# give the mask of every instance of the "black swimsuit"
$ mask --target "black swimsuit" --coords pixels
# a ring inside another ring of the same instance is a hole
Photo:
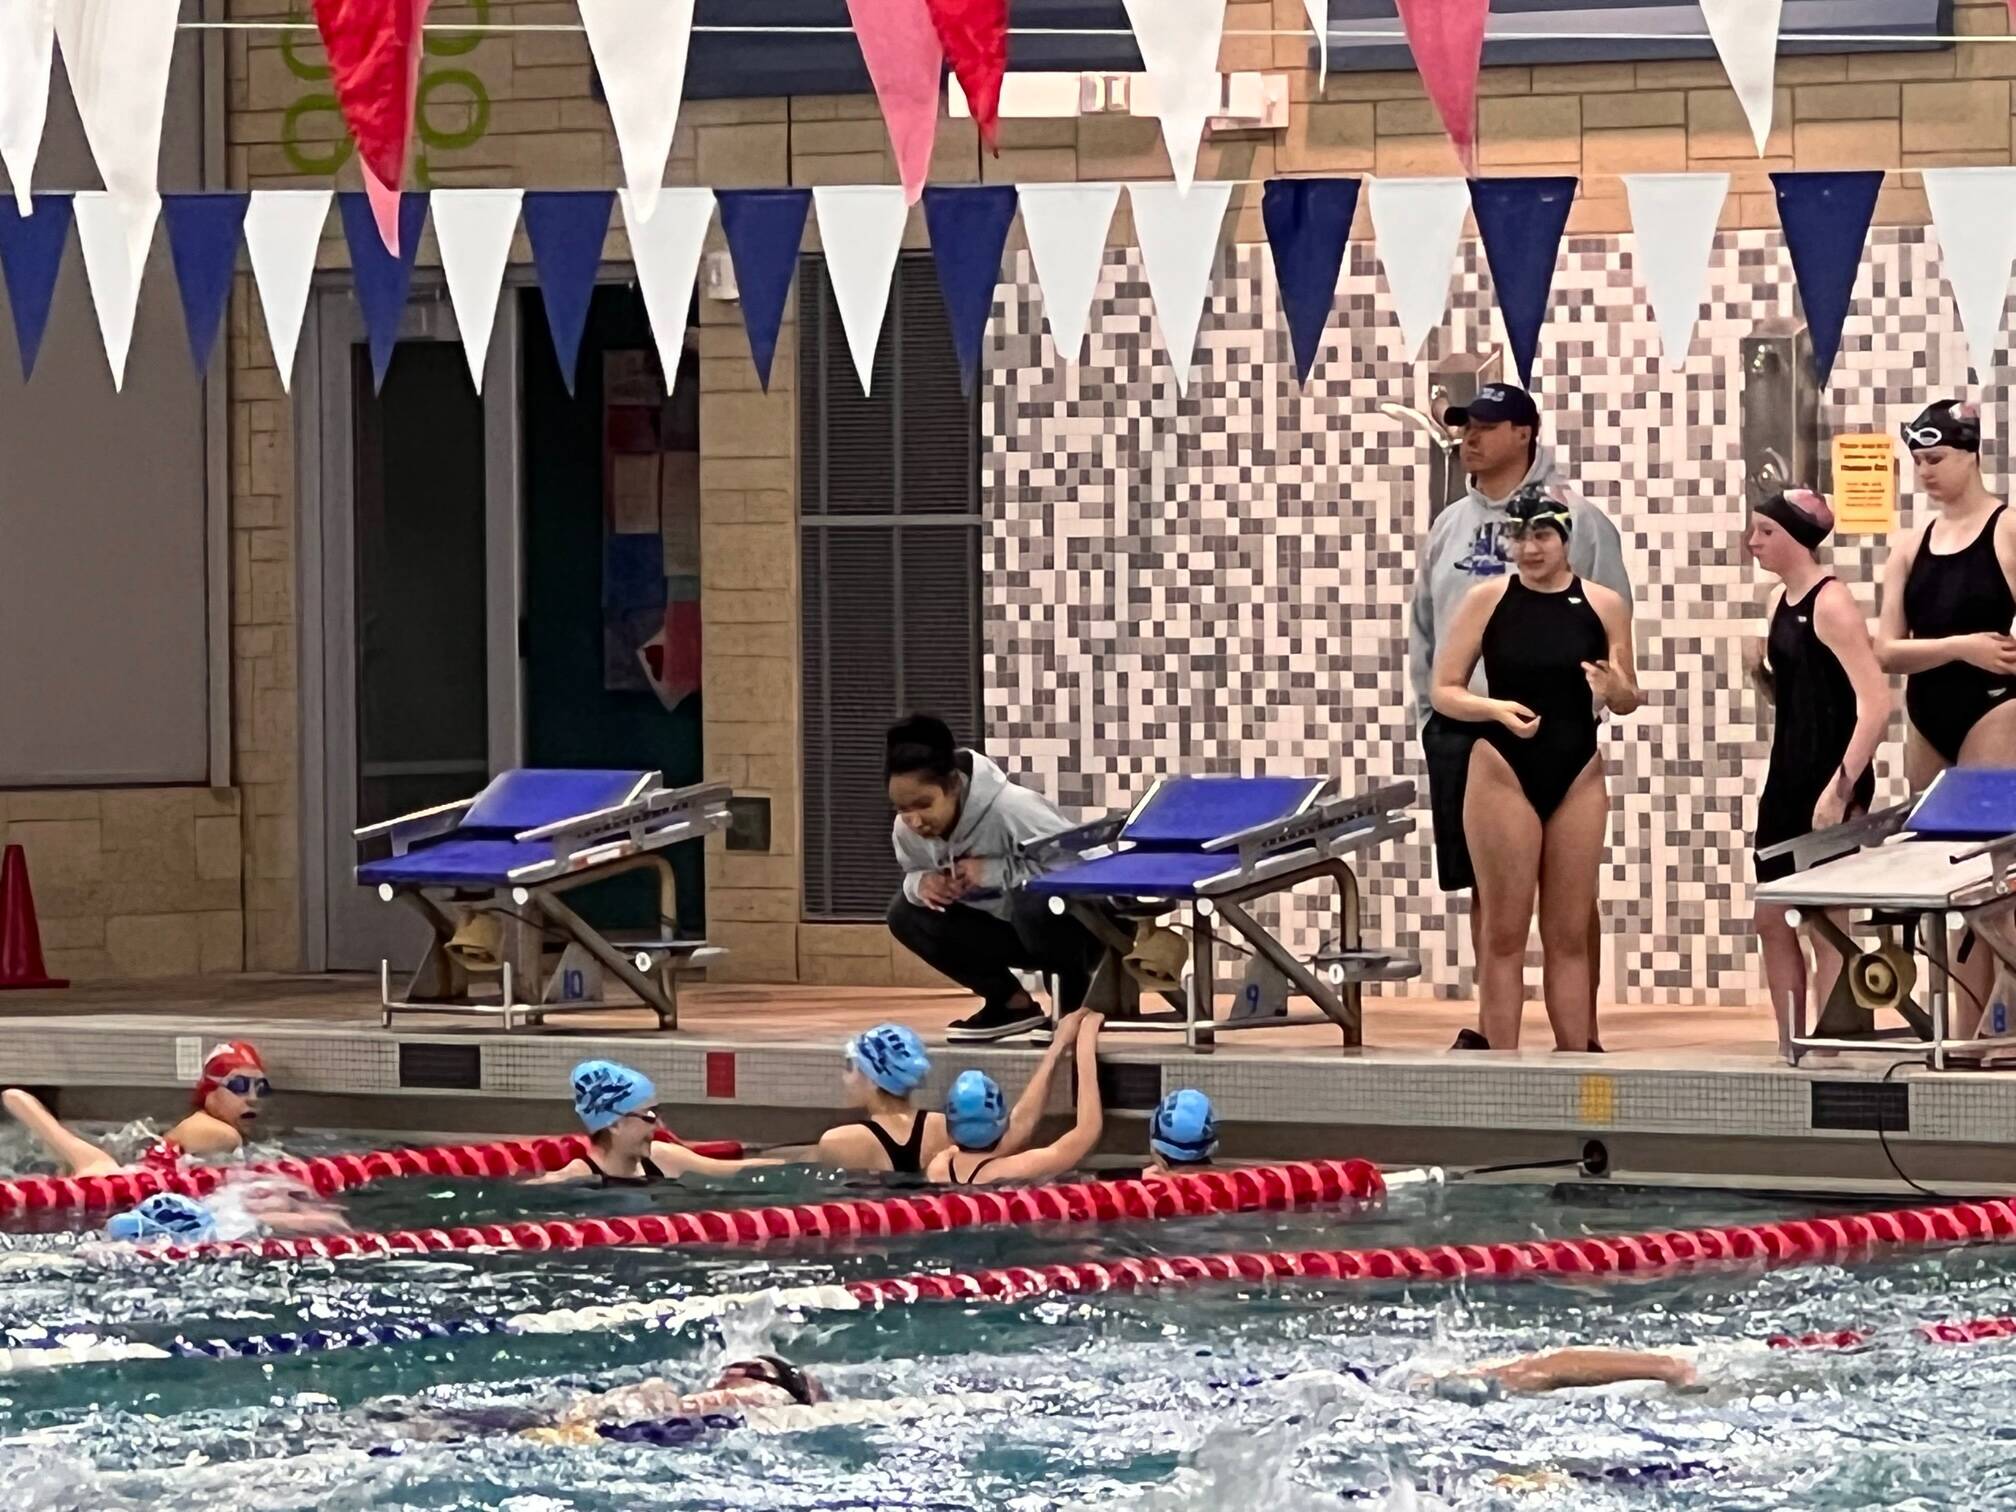
[[[1554,812],[1597,751],[1595,706],[1582,663],[1609,659],[1609,635],[1577,576],[1560,592],[1534,591],[1513,576],[1483,632],[1482,655],[1490,697],[1520,703],[1540,718],[1539,728],[1525,739],[1493,720],[1481,734],[1504,757],[1531,806],[1544,823]]]
[[[1905,620],[1911,637],[1925,640],[1984,632],[2010,633],[2016,606],[1995,548],[1997,528],[2005,506],[1999,506],[1969,544],[1952,553],[1934,553],[1929,526],[1920,541],[1904,589]],[[2016,679],[1992,675],[1970,664],[1954,661],[1907,677],[1906,706],[1911,723],[1948,764],[1956,764],[1966,735],[1988,711],[2007,699]]]
[[[1776,715],[1769,767],[1758,809],[1755,845],[1760,850],[1811,832],[1814,808],[1835,779],[1857,724],[1857,700],[1846,670],[1818,634],[1813,622],[1818,596],[1833,579],[1825,577],[1797,604],[1785,596],[1773,614],[1767,639]],[[1865,767],[1858,777],[1844,817],[1866,811],[1874,800],[1874,769]],[[1790,855],[1754,863],[1759,882],[1790,876],[1795,866]]]
[[[919,1111],[914,1117],[909,1136],[900,1144],[873,1119],[858,1120],[858,1126],[868,1129],[881,1145],[890,1162],[892,1172],[899,1174],[923,1174],[921,1155],[927,1115]]]
[[[643,1160],[641,1167],[643,1175],[634,1177],[618,1176],[604,1171],[590,1156],[587,1161],[594,1174],[593,1184],[597,1189],[620,1188],[640,1188],[654,1186],[669,1179],[648,1157]]]
[[[952,1184],[959,1185],[973,1184],[984,1170],[999,1157],[989,1156],[981,1160],[965,1178],[958,1177],[956,1166],[956,1159],[948,1162],[948,1171]]]

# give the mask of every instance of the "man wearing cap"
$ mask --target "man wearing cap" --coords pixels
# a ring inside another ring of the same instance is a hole
[[[1617,527],[1568,483],[1551,450],[1538,443],[1539,414],[1532,396],[1517,386],[1495,382],[1482,387],[1473,402],[1445,411],[1444,425],[1461,439],[1461,460],[1471,483],[1467,495],[1444,510],[1431,526],[1419,566],[1409,622],[1409,670],[1426,760],[1438,882],[1444,893],[1470,890],[1475,884],[1462,818],[1470,755],[1478,729],[1436,714],[1429,703],[1433,665],[1459,603],[1480,581],[1509,571],[1508,502],[1527,484],[1539,484],[1568,503],[1573,511],[1568,564],[1577,575],[1615,590],[1630,604],[1633,595]],[[1590,918],[1593,993],[1600,932],[1600,910]],[[1473,954],[1481,916],[1474,907],[1471,914]]]

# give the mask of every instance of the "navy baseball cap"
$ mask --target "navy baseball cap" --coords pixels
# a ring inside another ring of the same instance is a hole
[[[1539,414],[1533,398],[1524,390],[1513,385],[1494,383],[1483,386],[1469,405],[1452,407],[1445,411],[1444,422],[1450,428],[1459,428],[1472,421],[1484,424],[1504,422],[1538,429]]]

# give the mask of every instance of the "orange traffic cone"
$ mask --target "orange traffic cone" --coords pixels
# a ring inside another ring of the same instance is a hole
[[[24,849],[18,844],[8,844],[0,864],[0,990],[68,987],[68,980],[48,977],[44,962]]]

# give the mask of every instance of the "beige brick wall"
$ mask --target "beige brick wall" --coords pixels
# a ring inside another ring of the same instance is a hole
[[[1481,157],[1485,172],[1572,173],[1584,179],[1570,230],[1594,233],[1628,230],[1620,173],[1715,169],[1733,174],[1727,226],[1775,226],[1768,172],[1784,168],[1883,167],[1895,170],[1878,209],[1884,223],[1924,221],[1923,166],[2010,162],[2016,44],[1939,53],[1783,59],[1775,128],[1762,161],[1715,62],[1490,69],[1482,79]],[[772,799],[772,852],[709,857],[711,933],[732,947],[735,976],[874,984],[918,979],[879,927],[800,924],[794,356],[788,315],[767,397],[757,387],[734,305],[702,300],[705,749],[709,776]],[[234,742],[240,784],[237,806],[202,818],[235,818],[244,846],[244,961],[254,967],[290,967],[300,961],[293,426],[247,283],[241,281],[231,320]],[[588,50],[578,33],[489,34],[466,52],[427,60],[420,157],[426,182],[438,185],[614,185],[621,170],[603,107],[590,97]],[[1319,94],[1306,60],[1302,0],[1231,0],[1228,30],[1278,28],[1281,37],[1227,36],[1221,66],[1287,72],[1294,106],[1285,132],[1213,138],[1199,160],[1204,176],[1259,180],[1275,174],[1455,174],[1456,162],[1413,73],[1337,74]],[[872,97],[808,97],[687,104],[667,179],[726,187],[894,180],[893,159]],[[230,172],[235,185],[272,187],[327,182],[313,158],[341,146],[341,121],[313,104],[318,45],[272,32],[230,33]],[[971,122],[942,122],[932,175],[939,182],[1165,177],[1168,169],[1154,121],[1100,117],[1004,123],[1000,157],[983,158]],[[492,0],[483,13],[496,22],[573,21],[567,0]],[[42,853],[105,856],[102,817],[45,821],[99,827],[46,836]],[[2006,32],[2004,0],[1958,0],[1956,25],[1964,32]],[[102,939],[80,924],[76,949],[113,955],[114,933],[131,943],[155,926],[107,924]],[[302,0],[233,0],[233,19],[301,17]],[[1257,186],[1235,195],[1238,240],[1259,240]],[[433,20],[471,20],[472,0],[437,0]],[[333,222],[324,260],[343,260]],[[1124,207],[1113,236],[1132,236]]]

